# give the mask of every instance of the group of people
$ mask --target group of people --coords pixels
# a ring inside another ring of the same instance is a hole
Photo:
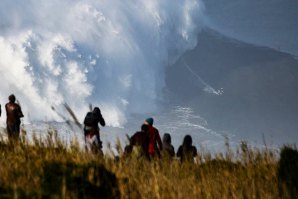
[[[169,133],[165,133],[162,140],[161,140],[159,132],[156,127],[152,126],[154,121],[153,118],[147,118],[141,127],[141,130],[137,132],[129,139],[130,143],[125,148],[125,155],[129,155],[136,151],[138,157],[144,157],[149,160],[153,158],[158,158],[171,159],[175,157],[175,151],[173,146],[171,143],[171,136]],[[197,151],[196,147],[192,145],[192,138],[190,135],[186,135],[181,146],[178,149],[176,156],[182,160],[180,161],[192,161],[197,155]]]
[[[21,118],[24,117],[20,106],[17,102],[16,104],[16,99],[14,95],[12,93],[8,98],[9,102],[5,105],[6,114],[7,116],[6,123],[6,127],[9,140],[16,140],[19,136],[20,132]],[[2,112],[1,109],[1,104],[0,106],[0,117]]]
[[[149,160],[153,158],[172,158],[176,156],[181,158],[181,161],[192,160],[197,155],[197,151],[196,147],[192,145],[192,138],[189,134],[185,136],[182,144],[178,149],[176,154],[173,146],[171,143],[171,137],[169,133],[165,133],[162,140],[161,140],[159,132],[157,128],[153,126],[154,121],[153,118],[147,118],[141,126],[141,130],[137,132],[129,138],[129,145],[126,146],[124,151],[126,156],[130,156],[132,152],[136,151],[140,157],[144,157]],[[105,121],[103,117],[99,108],[95,107],[94,109],[86,114],[84,121],[84,134],[86,146],[86,150],[102,154],[102,143],[100,139],[100,132],[99,123],[101,126],[105,126]],[[19,138],[21,121],[21,118],[24,117],[20,105],[16,103],[16,99],[13,94],[8,97],[9,102],[5,105],[6,115],[7,115],[6,126],[7,131],[9,140],[15,140]],[[1,115],[1,104],[0,106],[0,117]]]
[[[141,126],[140,132],[139,130],[129,138],[129,145],[125,146],[124,153],[125,157],[130,156],[134,153],[137,157],[142,157],[149,160],[156,158],[164,158],[171,159],[175,157],[175,155],[183,161],[193,161],[194,157],[197,156],[197,151],[196,147],[192,145],[192,138],[189,134],[185,136],[182,144],[178,149],[176,154],[174,148],[171,142],[171,135],[167,133],[163,134],[163,139],[162,141],[159,132],[157,128],[153,126],[154,120],[153,118],[147,118]],[[102,143],[100,139],[100,132],[99,123],[101,126],[105,126],[105,121],[103,117],[99,108],[95,107],[94,109],[86,114],[84,121],[84,133],[85,137],[86,149],[93,152],[102,154]]]

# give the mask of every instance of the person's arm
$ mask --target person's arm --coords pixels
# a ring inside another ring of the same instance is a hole
[[[21,108],[18,104],[18,114],[19,118],[25,117],[24,116],[22,112]]]
[[[197,155],[197,150],[195,146],[193,146],[193,157],[196,157]]]
[[[171,157],[174,157],[175,155],[175,151],[173,145],[171,145],[171,152],[170,153]]]
[[[99,118],[99,124],[100,122],[101,126],[105,126],[105,121],[103,117],[102,116],[101,114]]]
[[[130,142],[130,146],[132,146],[136,145],[136,132],[132,137],[131,135]]]
[[[177,153],[177,157],[181,157],[182,155],[182,147],[181,145],[178,149]]]
[[[159,133],[159,132],[156,128],[157,134],[157,140],[159,147],[160,150],[164,149],[163,148],[161,139]]]

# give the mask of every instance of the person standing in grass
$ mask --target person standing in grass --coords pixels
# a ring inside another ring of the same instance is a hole
[[[141,131],[138,131],[133,135],[129,138],[129,145],[125,147],[125,155],[128,156],[132,154],[133,153],[138,157],[144,157],[147,159],[151,159],[149,158],[148,149],[149,140],[148,131],[148,125],[143,124],[141,127]]]
[[[6,120],[8,137],[11,141],[11,139],[17,139],[19,138],[20,130],[20,126],[21,122],[20,118],[24,117],[21,108],[19,104],[15,103],[16,99],[14,95],[13,94],[8,97],[9,102],[5,105],[7,120]]]
[[[100,129],[98,124],[102,125],[100,126],[105,126],[105,121],[103,117],[99,108],[97,107],[95,107],[92,112],[88,112],[84,120],[84,131],[86,146],[87,150],[96,153],[103,154],[102,151],[102,143],[100,139]]]
[[[177,157],[180,157],[181,162],[187,161],[189,162],[193,162],[195,157],[197,156],[197,151],[196,147],[192,145],[192,137],[190,135],[186,135],[184,138],[183,143],[178,149],[177,153]]]
[[[175,155],[175,151],[173,145],[171,143],[171,135],[169,133],[165,133],[163,136],[162,145],[163,145],[162,156],[166,158],[173,158]]]
[[[152,119],[154,118],[149,118],[145,120],[144,124],[147,125],[148,125],[148,131],[147,129],[149,139],[148,150],[149,155],[152,157],[161,157],[161,156],[160,152],[163,148],[159,132],[153,125],[154,120]]]

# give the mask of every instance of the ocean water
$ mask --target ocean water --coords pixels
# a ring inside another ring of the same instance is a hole
[[[161,112],[156,112],[153,117],[154,119],[154,125],[159,131],[162,140],[163,133],[170,133],[175,151],[182,144],[184,136],[188,134],[192,136],[193,139],[193,143],[197,148],[206,152],[224,152],[226,149],[226,141],[228,141],[230,146],[235,148],[239,145],[234,139],[234,135],[227,132],[216,132],[208,127],[208,123],[205,119],[198,115],[196,115],[190,107],[175,106]],[[22,126],[27,131],[27,137],[31,142],[33,134],[38,138],[45,138],[48,136],[48,132],[56,132],[60,139],[67,144],[71,143],[73,140],[77,140],[82,148],[84,145],[84,141],[83,130],[73,122],[69,122],[33,122]],[[127,135],[132,136],[137,131],[139,131],[141,126],[148,115],[142,114],[138,114],[136,115],[132,115],[127,119],[127,123],[122,127],[114,127],[108,126],[104,127],[100,127],[100,135],[103,142],[103,148],[105,152],[110,151],[107,149],[111,148],[114,153],[117,154],[116,145],[119,140],[123,149],[128,144]]]

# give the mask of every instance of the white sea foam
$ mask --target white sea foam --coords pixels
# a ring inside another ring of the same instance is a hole
[[[196,78],[203,87],[203,90],[208,93],[211,94],[216,95],[220,95],[224,94],[224,90],[225,89],[221,88],[217,90],[215,89],[201,78],[196,72],[192,70],[190,66],[184,61],[186,60],[183,60],[183,63],[187,70],[195,77],[196,77]]]
[[[0,86],[0,104],[6,103],[8,94],[14,93],[21,103],[25,116],[25,121],[38,120],[61,120],[58,114],[51,109],[52,105],[60,113],[64,112],[62,104],[66,102],[77,114],[81,121],[88,109],[88,103],[100,106],[109,126],[122,126],[125,122],[125,115],[131,112],[153,112],[157,107],[155,100],[159,98],[164,84],[164,67],[174,62],[182,53],[196,45],[196,37],[201,28],[201,20],[204,7],[199,0],[189,0],[183,1],[175,0],[129,1],[63,0],[39,1],[29,0],[25,2],[21,0],[1,0],[0,5],[0,76],[2,82]],[[5,117],[1,117],[2,124]]]

